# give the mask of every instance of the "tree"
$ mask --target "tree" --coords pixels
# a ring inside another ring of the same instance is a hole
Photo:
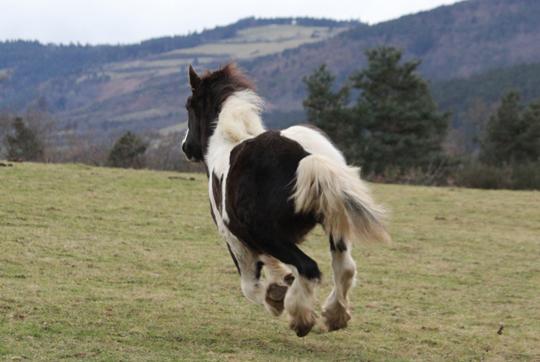
[[[500,165],[509,165],[520,164],[528,162],[537,162],[540,158],[540,100],[532,103],[526,111],[521,99],[520,93],[516,91],[508,91],[506,95],[502,97],[500,105],[494,114],[491,115],[482,140],[481,141],[481,150],[480,159],[487,164]]]
[[[16,117],[12,124],[15,134],[14,136],[8,134],[5,138],[8,154],[8,159],[21,159],[29,161],[35,161],[42,160],[44,156],[44,145],[42,140],[29,128],[26,125],[21,117]]]
[[[115,143],[108,156],[108,165],[113,167],[126,168],[143,168],[145,164],[144,154],[148,145],[143,141],[141,137],[128,131]]]
[[[327,116],[332,112],[339,112],[344,110],[349,103],[350,89],[349,85],[345,84],[339,92],[333,92],[332,89],[335,78],[326,68],[326,64],[324,62],[320,67],[316,69],[312,75],[302,77],[310,96],[302,102],[306,110],[308,120],[316,126],[323,126],[327,128],[330,133],[335,134],[340,127],[340,121]]]
[[[415,72],[421,61],[408,61],[401,64],[402,58],[402,51],[392,47],[385,47],[381,46],[365,52],[369,62],[369,67],[355,74],[351,78],[354,82],[353,86],[361,91],[358,101],[359,108],[367,114],[367,122],[366,129],[369,133],[364,155],[367,168],[379,173],[389,166],[405,169],[417,166],[426,166],[435,161],[440,157],[442,149],[442,143],[449,125],[450,113],[438,113],[436,105],[429,91],[427,83]]]
[[[332,140],[338,144],[340,148],[349,159],[354,159],[358,162],[357,141],[351,134],[359,134],[358,128],[361,128],[361,123],[357,118],[358,114],[348,107],[350,95],[350,87],[347,82],[339,91],[335,92],[332,90],[335,78],[326,68],[324,63],[309,76],[304,76],[303,80],[306,85],[309,95],[303,102],[308,121],[315,126],[324,130]]]
[[[369,67],[352,75],[350,79],[353,88],[358,90],[359,94],[356,105],[347,107],[350,86],[346,84],[338,93],[330,91],[334,78],[323,66],[315,71],[310,77],[304,78],[309,94],[304,104],[309,120],[326,131],[340,147],[345,145],[346,155],[350,158],[352,154],[356,162],[362,163],[363,171],[380,173],[391,167],[403,170],[419,166],[427,166],[441,157],[442,143],[449,124],[450,113],[439,113],[425,81],[415,72],[421,61],[409,61],[402,64],[402,51],[395,48],[381,46],[365,52],[369,62]]]

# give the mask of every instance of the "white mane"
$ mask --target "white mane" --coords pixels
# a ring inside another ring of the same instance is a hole
[[[216,129],[210,139],[208,152],[206,156],[206,163],[210,171],[215,173],[218,178],[228,172],[230,154],[233,148],[240,143],[246,140],[257,136],[265,131],[260,115],[264,106],[263,100],[253,91],[247,89],[232,94],[222,105],[222,109],[218,117]]]
[[[264,107],[264,101],[253,91],[247,89],[245,90],[233,93],[222,105],[222,109],[219,115],[216,128],[214,134],[226,141],[236,144],[265,132],[265,130],[260,115]]]

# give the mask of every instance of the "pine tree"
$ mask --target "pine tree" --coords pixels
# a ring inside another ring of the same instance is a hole
[[[143,168],[145,164],[144,154],[148,145],[143,141],[141,137],[128,131],[117,141],[111,150],[108,157],[108,165],[113,167],[126,168]]]
[[[20,159],[28,161],[38,161],[44,158],[44,144],[34,132],[29,128],[26,125],[21,117],[17,117],[12,123],[15,132],[15,136],[7,135],[5,139],[6,141],[8,153],[8,159]]]
[[[490,118],[483,138],[481,142],[481,152],[480,159],[485,163],[497,165],[512,165],[538,161],[540,157],[540,101],[531,103],[527,111],[521,101],[520,93],[516,91],[509,91],[506,95],[502,97],[500,105],[496,111]]]
[[[326,131],[350,160],[360,164],[365,172],[373,171],[379,173],[389,168],[404,170],[418,166],[422,167],[438,160],[441,156],[441,145],[449,123],[450,113],[439,114],[425,81],[415,72],[421,61],[411,61],[401,64],[403,52],[393,47],[378,47],[365,53],[370,63],[368,68],[351,76],[352,87],[359,90],[359,95],[356,105],[348,106],[351,86],[347,84],[337,92],[331,91],[335,77],[326,69],[324,64],[310,76],[304,78],[309,94],[304,104],[309,121]]]
[[[402,64],[402,51],[393,47],[380,47],[366,51],[369,67],[351,76],[354,88],[359,89],[358,109],[367,119],[366,130],[368,134],[363,157],[365,161],[364,169],[380,172],[389,167],[403,170],[418,166],[422,167],[438,160],[441,154],[443,141],[449,124],[450,113],[438,113],[437,107],[429,91],[427,83],[415,72],[421,61],[407,61]]]
[[[348,107],[350,95],[350,87],[347,82],[339,91],[333,91],[335,78],[323,63],[320,67],[315,70],[310,76],[304,76],[303,80],[306,85],[309,95],[303,102],[307,117],[308,122],[325,131],[328,135],[338,146],[348,159],[356,161],[361,161],[361,156],[358,151],[358,137],[360,137],[362,121],[358,119],[358,114]]]

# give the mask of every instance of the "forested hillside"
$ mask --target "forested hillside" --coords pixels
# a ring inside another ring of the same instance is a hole
[[[250,28],[272,25],[290,25],[293,18],[257,19],[252,17],[241,20],[233,24],[186,35],[171,36],[147,40],[138,44],[124,45],[101,45],[95,46],[76,44],[63,45],[47,44],[42,44],[37,41],[25,41],[19,40],[0,42],[0,70],[11,70],[10,80],[14,87],[19,87],[59,76],[75,73],[80,74],[97,69],[105,64],[130,60],[145,59],[150,56],[180,49],[193,48],[205,44],[214,43],[236,37],[239,31]],[[295,23],[300,26],[327,27],[342,27],[354,25],[356,22],[337,21],[326,19],[294,18]]]
[[[431,88],[442,110],[453,108],[458,120],[476,98],[492,104],[509,88],[523,89],[525,99],[539,98],[536,65],[527,65],[540,60],[540,2],[528,0],[469,0],[373,25],[302,18],[262,19],[249,18],[230,25],[192,34],[154,39],[131,45],[59,45],[17,41],[0,42],[0,81],[0,109],[20,110],[39,99],[40,107],[52,112],[62,127],[75,127],[82,132],[92,132],[103,135],[126,130],[160,130],[164,133],[182,131],[185,118],[183,104],[189,92],[186,74],[187,66],[192,63],[198,71],[215,68],[231,59],[237,59],[257,81],[260,94],[268,100],[266,117],[271,127],[279,127],[303,120],[302,101],[307,95],[302,79],[324,62],[337,77],[336,84],[341,85],[349,75],[366,65],[365,50],[381,44],[394,45],[402,48],[405,59],[423,59],[419,69],[425,79],[431,79]],[[502,71],[495,69],[515,67]]]
[[[329,69],[342,81],[355,70],[365,66],[367,61],[364,55],[365,49],[384,44],[402,47],[406,58],[422,58],[422,63],[419,70],[425,78],[436,80],[470,76],[490,69],[506,67],[540,60],[540,2],[528,0],[469,0],[370,26],[362,23],[352,29],[322,43],[303,46],[297,49],[255,60],[248,66],[255,78],[264,80],[261,84],[262,93],[274,102],[290,109],[298,108],[305,93],[301,80],[303,75],[311,72],[323,62],[327,63]]]
[[[455,115],[455,124],[460,125],[466,116],[468,111],[476,104],[480,102],[484,103],[488,107],[498,102],[505,93],[509,90],[515,90],[521,93],[525,102],[529,102],[534,100],[540,98],[540,63],[522,64],[507,68],[497,69],[493,69],[483,73],[474,75],[466,78],[458,78],[434,82],[431,85],[431,90],[441,109],[451,109]]]
[[[82,132],[92,131],[100,134],[127,129],[138,130],[159,130],[183,122],[182,105],[189,90],[186,81],[187,66],[192,64],[201,71],[214,68],[230,59],[245,60],[294,48],[304,43],[317,42],[342,32],[358,22],[303,18],[254,19],[248,17],[234,24],[184,36],[168,37],[144,41],[139,44],[114,46],[108,45],[93,46],[41,44],[37,42],[14,41],[0,42],[0,76],[4,81],[0,83],[0,108],[7,107],[12,110],[20,110],[39,99],[40,106],[56,115],[62,127],[76,127]]]

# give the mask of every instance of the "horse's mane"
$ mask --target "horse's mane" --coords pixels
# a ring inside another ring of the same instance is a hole
[[[217,70],[212,72],[208,71],[201,78],[202,83],[210,85],[210,92],[213,92],[215,102],[213,106],[216,107],[213,109],[220,109],[223,104],[233,93],[245,90],[250,90],[254,92],[256,89],[253,78],[252,79],[244,73],[242,68],[239,68],[235,62],[231,61],[224,66]]]
[[[264,106],[264,102],[255,92],[255,86],[253,80],[243,73],[242,69],[238,67],[234,62],[229,62],[227,65],[213,72],[208,72],[201,77],[201,81],[207,91],[211,92],[214,103],[213,108],[219,112],[219,116],[216,123],[216,133],[218,133],[226,140],[230,142],[237,143],[260,134],[265,131],[260,115]]]

